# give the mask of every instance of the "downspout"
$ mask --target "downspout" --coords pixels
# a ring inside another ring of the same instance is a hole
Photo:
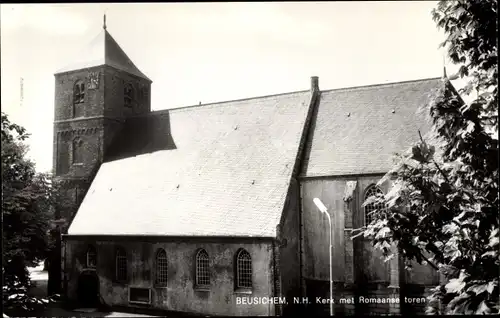
[[[274,296],[280,299],[282,298],[281,279],[281,273],[279,263],[280,265],[280,256],[279,247],[280,235],[279,224],[277,227],[277,239],[272,242],[273,267],[274,285]],[[279,302],[275,304],[275,316],[282,316],[282,306]]]
[[[299,187],[299,243],[299,254],[300,280],[299,278],[300,296],[305,298],[306,292],[305,288],[304,267],[303,255],[304,251],[304,231],[303,226],[304,228],[303,219],[303,199],[302,195],[303,195],[302,185],[300,182]]]
[[[68,301],[68,290],[67,292],[68,285],[67,278],[66,263],[67,259],[66,236],[61,233],[60,232],[61,249],[63,250],[62,253],[62,266],[63,284],[63,288],[62,292],[64,293],[64,301],[66,305]]]

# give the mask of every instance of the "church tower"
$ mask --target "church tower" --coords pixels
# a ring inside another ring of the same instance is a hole
[[[53,172],[63,185],[61,205],[57,216],[66,218],[70,222],[73,218],[98,169],[106,156],[106,152],[116,135],[120,133],[124,122],[128,117],[150,112],[151,80],[138,69],[109,33],[106,26],[106,16],[104,16],[103,29],[72,63],[55,73],[55,104],[54,129]]]

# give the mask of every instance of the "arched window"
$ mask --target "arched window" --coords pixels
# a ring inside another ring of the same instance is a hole
[[[83,142],[80,137],[76,137],[73,141],[72,146],[72,158],[73,163],[82,163],[83,161],[83,154],[82,156],[83,150]]]
[[[238,252],[236,259],[236,288],[252,288],[252,262],[250,254],[245,250],[243,249]]]
[[[84,102],[85,94],[85,85],[83,81],[80,80],[76,82],[73,89],[73,103],[76,104],[82,103]]]
[[[127,256],[125,251],[121,248],[117,248],[116,253],[116,280],[119,281],[126,281],[127,279]]]
[[[156,255],[155,270],[156,268],[156,278],[155,282],[157,286],[166,286],[167,284],[167,277],[168,279],[167,272],[168,267],[167,262],[167,257],[166,253],[164,249],[159,249]]]
[[[86,254],[86,266],[89,268],[96,268],[97,262],[97,255],[95,247],[93,245],[89,245]]]
[[[365,217],[365,225],[366,225],[370,224],[373,219],[373,214],[372,212],[376,210],[380,211],[385,209],[385,206],[381,203],[374,202],[369,204],[364,207]],[[365,193],[365,198],[364,196],[365,201],[372,196],[383,195],[383,191],[378,187],[376,185],[372,185],[367,188],[367,189]]]
[[[132,107],[133,95],[133,89],[132,85],[128,84],[125,84],[124,89],[124,106],[127,107]]]
[[[141,84],[139,89],[138,90],[138,100],[142,102],[143,100],[144,102],[144,85]]]
[[[196,285],[201,286],[206,286],[210,285],[209,259],[208,253],[203,249],[200,249],[196,255]]]

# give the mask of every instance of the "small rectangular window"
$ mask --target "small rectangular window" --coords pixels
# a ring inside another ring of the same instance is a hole
[[[129,302],[132,303],[150,304],[151,302],[151,290],[148,288],[140,288],[130,287],[129,290]]]
[[[125,251],[121,249],[118,249],[116,255],[116,280],[119,282],[125,282],[127,279],[127,257]]]
[[[88,268],[95,268],[97,263],[97,255],[96,250],[94,246],[89,246],[87,251],[86,258],[86,264]]]

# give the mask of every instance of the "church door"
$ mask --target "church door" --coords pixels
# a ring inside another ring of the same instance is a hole
[[[81,273],[79,278],[78,285],[78,299],[80,304],[85,307],[89,308],[93,308],[98,306],[99,302],[99,281],[98,277],[94,271],[86,271]]]

